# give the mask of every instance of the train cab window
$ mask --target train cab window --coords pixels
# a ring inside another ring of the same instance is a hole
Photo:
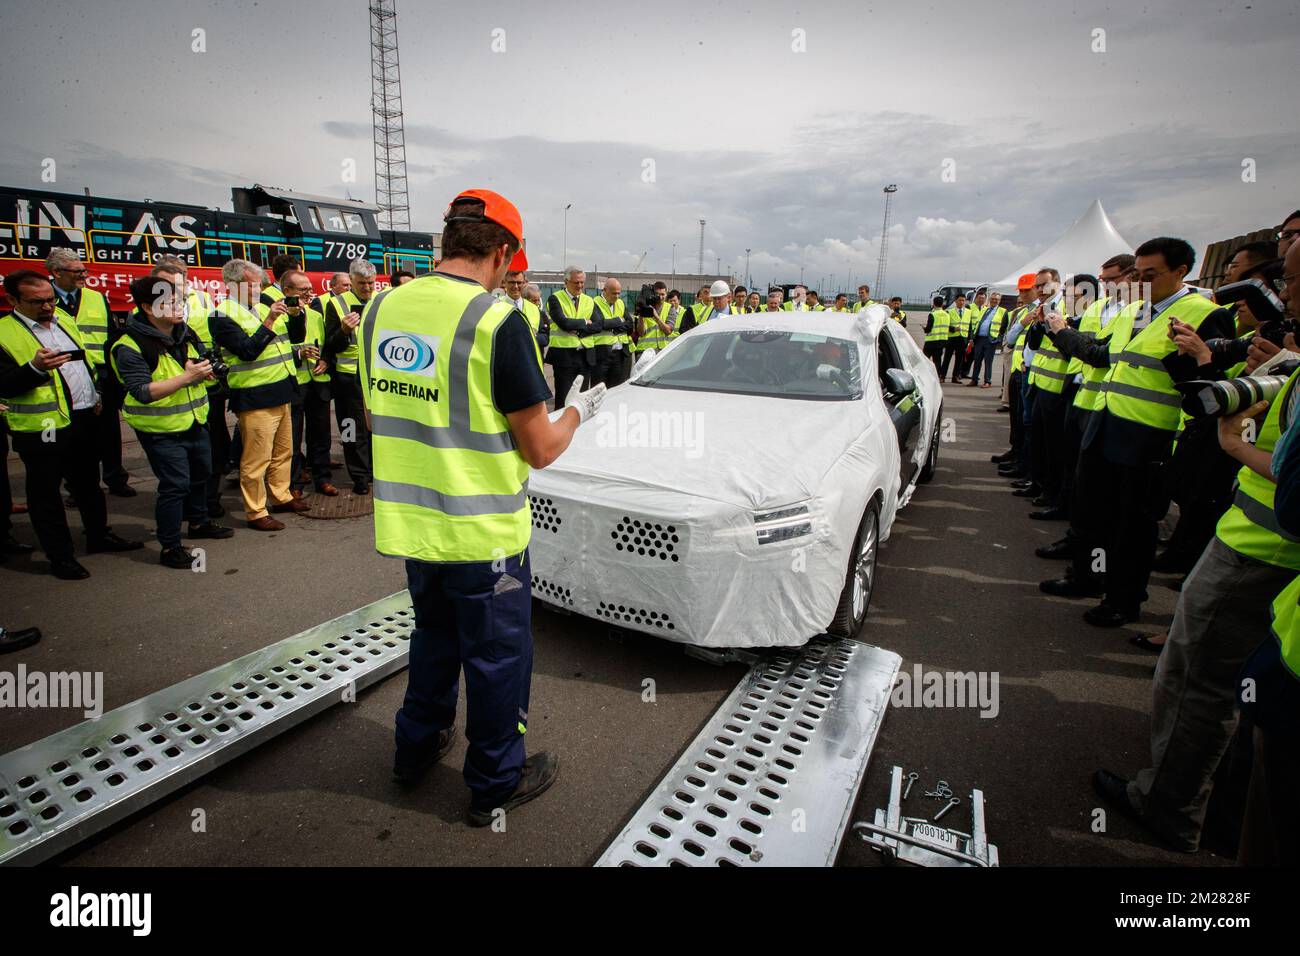
[[[367,231],[364,221],[360,215],[354,213],[344,212],[342,215],[349,233],[356,235],[366,235]]]
[[[328,207],[317,207],[316,212],[319,219],[322,223],[323,231],[344,233],[348,231],[345,223],[343,214],[340,210]]]
[[[313,207],[307,206],[306,209],[308,216],[308,225],[311,231],[316,232],[324,231],[320,213],[317,207]]]

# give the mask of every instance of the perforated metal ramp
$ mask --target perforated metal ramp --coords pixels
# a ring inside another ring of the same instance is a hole
[[[829,866],[835,862],[902,661],[897,654],[854,641],[814,642],[795,652],[777,652],[756,663],[597,862],[598,866],[748,865],[777,866]]]
[[[0,757],[0,864],[35,864],[54,855],[342,700],[350,684],[355,692],[405,667],[414,620],[409,595],[403,591]]]

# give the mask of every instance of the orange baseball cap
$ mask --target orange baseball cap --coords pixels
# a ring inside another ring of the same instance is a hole
[[[490,190],[474,188],[462,191],[448,206],[444,214],[444,222],[461,221],[490,221],[504,228],[520,241],[520,248],[511,261],[509,268],[513,271],[522,271],[527,269],[528,265],[523,245],[524,241],[521,216],[517,208],[500,194]],[[454,203],[463,199],[477,200],[483,204],[483,210],[480,216],[451,215],[451,209]]]
[[[1020,290],[1030,289],[1034,288],[1035,274],[1024,274],[1019,277],[1017,283],[1017,289]]]

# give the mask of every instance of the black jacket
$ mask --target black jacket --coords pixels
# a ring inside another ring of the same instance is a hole
[[[209,316],[209,329],[215,344],[246,362],[256,360],[275,336],[275,331],[262,325],[250,336],[235,321],[223,313],[215,310]],[[229,388],[229,407],[237,413],[292,403],[298,395],[299,387],[295,376],[291,374],[278,381],[249,388]],[[305,339],[306,316],[304,311],[298,317],[286,316],[286,322],[291,343]]]

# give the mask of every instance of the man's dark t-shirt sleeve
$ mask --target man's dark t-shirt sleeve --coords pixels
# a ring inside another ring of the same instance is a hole
[[[524,316],[516,310],[496,329],[493,344],[491,377],[492,397],[496,408],[505,415],[549,400],[551,393],[538,361],[536,340]]]

